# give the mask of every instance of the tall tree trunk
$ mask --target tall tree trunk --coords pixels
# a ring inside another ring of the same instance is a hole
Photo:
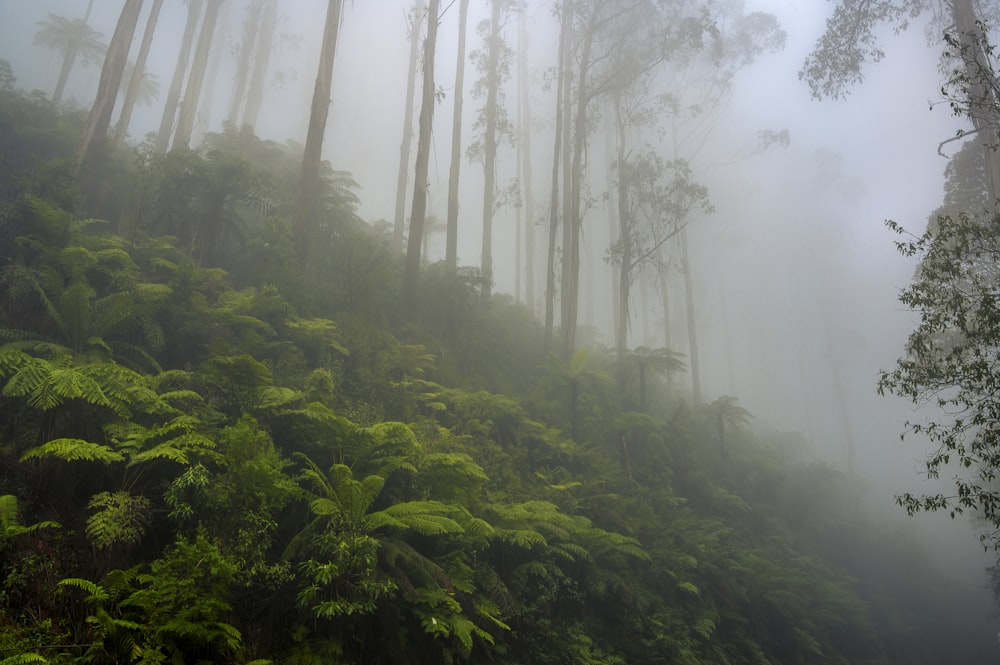
[[[188,4],[188,16],[177,61],[175,66],[171,84],[165,103],[155,145],[155,152],[164,153],[168,147],[178,107],[193,42],[202,8],[203,0],[190,0]]]
[[[562,323],[565,343],[564,354],[567,359],[571,357],[575,349],[579,299],[580,263],[580,241],[582,222],[581,201],[584,151],[586,146],[587,122],[587,112],[590,96],[588,85],[589,62],[593,39],[593,29],[589,28],[585,32],[580,54],[577,87],[576,112],[573,128],[574,141],[572,158],[570,192],[570,211],[566,221],[568,230],[569,246],[564,248],[564,257],[563,296],[566,302],[563,311],[564,317]],[[594,0],[591,5],[591,16],[592,22],[599,6],[599,0]]]
[[[277,0],[265,0],[265,5],[261,28],[258,33],[258,40],[254,49],[255,55],[253,72],[251,78],[242,120],[240,125],[255,130],[263,98],[263,94],[274,38],[274,33],[277,20]]]
[[[61,101],[63,95],[77,56],[83,35],[80,34],[64,55],[60,71],[55,88],[52,94],[51,103],[54,107],[58,107]],[[94,0],[89,0],[82,22],[87,25],[94,3]]]
[[[558,72],[555,119],[555,132],[550,193],[546,275],[544,349],[546,355],[551,352],[554,334],[554,319],[556,276],[556,250],[560,216],[559,212],[560,192],[559,188],[560,160],[563,151],[564,119],[564,108],[569,86],[568,34],[572,23],[572,4],[563,3],[562,10],[558,50]]]
[[[191,135],[190,143],[197,146],[204,135],[209,129],[213,105],[216,95],[218,74],[220,70],[224,52],[222,48],[210,49],[208,66],[206,68],[206,77],[202,85]],[[229,30],[231,23],[229,17],[232,5],[228,0],[223,0],[219,16],[216,21],[216,28],[212,41],[223,45],[228,42]]]
[[[264,5],[264,0],[252,0],[245,19],[243,33],[238,52],[236,65],[237,69],[234,85],[227,113],[227,122],[235,126],[238,121],[241,110],[245,102],[251,64],[255,56],[255,47],[259,40],[258,34],[261,29],[261,21]]]
[[[145,67],[163,0],[154,0],[144,31],[143,36],[123,102],[113,139],[113,145],[120,146],[124,141],[145,71]]]
[[[402,250],[405,221],[405,207],[410,155],[413,137],[413,125],[412,120],[415,90],[415,85],[421,30],[422,17],[425,7],[423,0],[415,0],[410,27],[410,47],[407,82],[404,106],[404,114],[395,203],[392,248],[394,252]]]
[[[616,301],[618,307],[615,317],[616,327],[616,356],[621,368],[624,364],[630,320],[630,289],[631,285],[633,256],[632,226],[628,208],[627,174],[625,148],[625,120],[622,114],[622,101],[620,91],[614,98],[616,138],[617,187],[616,191],[618,228],[618,244],[621,248],[617,282],[618,290]]]
[[[142,8],[143,0],[126,0],[122,10],[104,60],[97,93],[84,133],[77,165],[78,174],[85,167],[91,171],[87,178],[89,184],[99,182],[99,177],[96,172],[104,156],[107,143],[107,132],[113,112],[113,108],[118,95],[129,50]]]
[[[689,348],[689,370],[692,382],[693,401],[696,405],[701,403],[702,395],[696,319],[696,310],[694,299],[693,277],[686,229],[682,229],[679,237],[683,269],[686,317]]]
[[[459,26],[453,110],[452,140],[450,162],[446,238],[446,267],[449,274],[454,275],[457,269],[458,202],[461,158],[462,117],[467,23],[469,0],[461,0],[459,8]]]
[[[299,197],[294,229],[294,241],[297,259],[301,267],[308,267],[309,245],[316,218],[320,214],[319,197],[321,156],[331,97],[332,77],[342,14],[343,0],[329,0],[328,4],[318,71],[315,83],[309,124],[302,162]]]
[[[528,57],[529,38],[527,29],[526,8],[521,6],[518,17],[518,46],[519,122],[518,143],[520,170],[520,190],[525,223],[524,241],[525,249],[525,305],[531,313],[535,315],[535,264],[534,207],[531,144],[532,122],[530,96]]]
[[[499,65],[501,0],[491,0],[491,20],[488,47],[486,115],[486,124],[484,140],[484,180],[481,273],[482,282],[481,297],[485,304],[491,299],[493,280],[492,242],[495,199],[497,138],[498,93],[500,76],[498,70]]]
[[[434,74],[436,41],[439,16],[439,0],[430,0],[428,9],[427,32],[424,45],[422,98],[418,132],[418,144],[414,174],[414,191],[413,195],[402,292],[405,303],[414,303],[419,276],[421,245],[426,214],[428,174],[435,94]]]
[[[176,131],[172,144],[173,149],[189,147],[202,87],[207,69],[212,40],[221,7],[225,0],[209,0],[200,32],[196,49],[181,108]]]

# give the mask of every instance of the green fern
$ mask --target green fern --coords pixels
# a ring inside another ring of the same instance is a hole
[[[39,655],[34,653],[27,652],[5,658],[0,661],[0,665],[22,665],[45,664],[49,662],[48,660]]]
[[[86,529],[87,536],[96,548],[104,549],[116,544],[130,544],[138,542],[145,532],[151,509],[151,502],[145,497],[132,495],[122,491],[116,492],[101,492],[93,495],[87,508],[98,511],[87,518]]]
[[[125,460],[125,456],[105,445],[79,439],[65,438],[58,438],[29,450],[21,456],[20,461],[53,457],[67,461],[89,461],[100,462],[108,465]]]
[[[62,528],[59,523],[52,521],[44,521],[29,525],[21,525],[18,507],[18,500],[16,495],[0,495],[0,526],[3,538],[11,538],[48,528]]]

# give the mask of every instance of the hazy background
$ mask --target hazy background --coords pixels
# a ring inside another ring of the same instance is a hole
[[[845,467],[848,441],[854,441],[856,472],[876,488],[876,505],[905,519],[891,497],[906,489],[930,490],[919,475],[925,450],[917,440],[898,441],[904,420],[913,416],[909,403],[875,396],[877,371],[893,364],[915,319],[895,300],[899,289],[908,284],[914,265],[898,255],[883,220],[893,219],[918,232],[941,199],[945,159],[937,154],[939,144],[953,135],[958,124],[945,105],[929,109],[939,87],[936,69],[938,46],[928,46],[921,24],[900,36],[887,35],[887,58],[867,71],[866,81],[843,102],[814,102],[796,73],[821,31],[833,4],[795,0],[747,0],[747,8],[775,13],[788,34],[784,52],[764,56],[740,77],[730,108],[718,124],[719,134],[707,150],[698,175],[708,186],[717,211],[690,226],[706,399],[735,394],[759,424],[802,434],[809,442],[801,454]],[[351,171],[360,185],[361,215],[367,220],[392,219],[407,67],[406,1],[368,0],[347,4],[333,83],[333,99],[323,155],[337,168]],[[326,3],[321,0],[282,1],[279,43],[272,54],[273,71],[257,128],[261,138],[304,141]],[[31,43],[38,24],[48,13],[81,18],[87,0],[0,0],[0,57],[11,61],[20,87],[51,92],[58,72],[60,56]],[[450,13],[442,20],[435,79],[446,97],[436,110],[428,214],[445,217],[456,20]],[[159,76],[160,102],[136,109],[129,134],[136,140],[157,127],[187,12],[183,2],[165,2],[147,67]],[[233,61],[241,33],[244,0],[230,0],[222,11],[216,48],[221,57],[205,83],[213,93],[211,108],[199,118],[196,132],[219,131],[232,87]],[[915,518],[936,558],[959,565],[977,585],[983,584],[982,570],[989,562],[965,523],[938,515]],[[479,264],[482,169],[466,161],[462,169],[464,222],[459,231],[459,263]],[[497,291],[514,291],[514,213],[505,209],[495,221],[494,259]],[[552,63],[557,45],[549,2],[534,2],[529,17],[536,76]],[[764,129],[788,129],[790,146],[721,166]],[[83,108],[90,107],[100,68],[78,66],[65,96]],[[592,311],[581,305],[581,324],[597,324],[604,344],[613,344],[609,313],[596,310],[603,301],[610,309],[610,293],[595,288]],[[551,144],[542,126],[534,145],[536,197],[546,197]],[[110,39],[122,3],[117,0],[98,0],[89,23]],[[550,117],[555,103],[539,83],[532,93],[537,118]],[[485,2],[472,2],[467,49],[480,46],[474,27],[486,12]],[[591,237],[590,271],[605,271],[603,239]],[[501,153],[500,182],[514,176],[512,148]],[[467,98],[465,139],[471,136],[471,118],[480,103]],[[632,339],[639,344],[651,323],[635,322]],[[432,259],[443,255],[443,233],[431,242]],[[466,90],[477,74],[467,65]]]

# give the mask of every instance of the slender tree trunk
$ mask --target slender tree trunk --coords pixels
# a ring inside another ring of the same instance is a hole
[[[92,171],[86,179],[91,183],[95,183],[100,179],[96,171],[104,155],[107,144],[107,132],[113,112],[113,108],[119,92],[129,50],[142,8],[143,0],[126,0],[107,51],[94,104],[90,112],[85,130],[77,164],[78,173],[85,167]]]
[[[469,17],[469,0],[461,0],[458,9],[458,50],[455,65],[455,100],[451,124],[451,163],[448,173],[448,218],[445,233],[445,251],[444,260],[449,274],[453,276],[458,268],[458,188],[459,176],[462,166],[462,109],[465,81],[465,35]]]
[[[457,246],[459,201],[458,199],[461,162],[462,132],[462,118],[466,39],[469,0],[461,0],[459,8],[459,26],[454,97],[452,135],[449,178],[445,260],[448,273],[454,276],[457,270]]]
[[[166,99],[154,150],[159,153],[165,152],[168,146],[178,108],[181,91],[184,81],[191,50],[201,11],[203,0],[190,0],[188,7],[188,15],[181,47],[175,67],[170,88]]]
[[[499,75],[498,69],[499,61],[500,35],[499,24],[500,20],[501,0],[492,0],[491,20],[489,37],[488,54],[486,113],[486,125],[484,141],[484,172],[483,225],[481,266],[481,275],[482,281],[481,296],[484,303],[490,300],[493,286],[492,231],[495,206],[498,101]]]
[[[424,0],[415,0],[410,27],[410,47],[406,93],[405,97],[403,126],[397,179],[392,246],[393,252],[402,250],[405,221],[405,211],[408,171],[413,135],[413,125],[412,120],[415,90],[415,85],[421,30],[422,16],[425,10]]]
[[[319,197],[321,156],[331,97],[332,78],[344,0],[329,0],[327,11],[317,76],[315,83],[306,142],[304,147],[297,212],[294,229],[294,241],[297,259],[301,267],[308,267],[309,245],[316,218],[320,214]]]
[[[683,268],[686,314],[689,348],[689,371],[691,375],[694,404],[700,404],[702,399],[697,329],[696,324],[696,310],[694,300],[693,273],[691,263],[686,229],[682,229],[680,236],[680,244]]]
[[[265,0],[264,14],[255,49],[254,66],[241,125],[255,130],[263,98],[266,77],[268,70],[274,38],[274,33],[277,20],[277,0]]]
[[[562,323],[565,342],[564,354],[567,359],[571,357],[575,349],[579,299],[580,267],[580,241],[582,222],[581,203],[584,150],[586,146],[587,122],[587,110],[589,103],[588,76],[589,62],[593,39],[593,29],[586,29],[580,55],[577,85],[576,114],[573,129],[574,140],[571,173],[571,188],[570,213],[567,220],[569,235],[569,247],[564,249],[564,274],[563,281],[566,304],[563,309],[564,319]],[[592,19],[599,5],[599,0],[594,0],[591,7]]]
[[[629,214],[625,146],[625,121],[622,115],[621,102],[620,92],[614,99],[616,138],[617,185],[616,191],[618,226],[618,244],[621,248],[619,269],[617,281],[618,291],[616,302],[618,308],[616,314],[616,354],[620,367],[624,365],[630,319],[630,289],[632,277],[633,248],[631,219]]]
[[[528,57],[529,40],[525,7],[521,7],[518,16],[518,44],[519,50],[518,63],[519,101],[519,139],[517,143],[520,157],[520,190],[525,223],[524,241],[525,249],[525,305],[532,314],[536,314],[535,305],[535,263],[534,206],[531,143],[532,121],[529,78]]]
[[[237,55],[237,69],[234,86],[227,113],[227,122],[235,126],[239,118],[240,112],[245,102],[250,69],[254,54],[255,47],[259,40],[258,34],[261,29],[261,21],[264,4],[264,0],[252,0],[244,24],[243,34]]]
[[[559,189],[560,159],[563,151],[564,113],[565,98],[568,91],[568,34],[572,21],[572,6],[563,3],[558,50],[559,61],[555,118],[555,132],[550,194],[546,276],[544,350],[546,355],[551,352],[554,334],[554,319],[556,276],[556,250],[560,218],[559,209],[560,193]]]
[[[224,51],[220,48],[215,48],[210,50],[205,80],[202,85],[198,103],[196,109],[195,122],[193,126],[190,141],[192,145],[198,145],[204,135],[209,129],[213,105],[216,95],[218,76]],[[232,5],[228,0],[223,0],[220,13],[217,19],[213,42],[224,44],[228,42],[229,29],[231,24],[229,17]]]
[[[64,91],[77,56],[83,35],[80,34],[64,55],[62,64],[55,88],[52,94],[51,104],[56,107],[60,104]],[[82,22],[87,25],[94,3],[94,0],[89,0]]]
[[[143,36],[123,102],[113,139],[113,145],[120,146],[124,141],[138,95],[145,69],[146,62],[151,45],[163,0],[154,0],[144,31]]]
[[[419,122],[418,143],[415,168],[415,178],[404,272],[403,296],[406,303],[414,302],[419,275],[421,244],[426,213],[428,174],[435,94],[434,74],[435,54],[439,8],[439,0],[430,0],[428,11],[428,23],[424,49],[422,102]]]
[[[203,84],[208,65],[213,36],[222,4],[226,0],[209,0],[199,37],[178,120],[178,125],[172,143],[172,149],[189,147],[197,112]]]

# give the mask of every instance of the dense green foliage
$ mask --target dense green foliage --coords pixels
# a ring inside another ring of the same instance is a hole
[[[500,296],[481,304],[474,274],[450,280],[438,266],[425,266],[414,303],[399,303],[401,259],[386,248],[388,239],[356,217],[349,176],[326,170],[323,215],[308,275],[296,270],[290,238],[297,147],[277,145],[236,130],[209,137],[203,149],[155,156],[143,145],[114,156],[101,192],[78,192],[62,165],[73,156],[76,121],[15,90],[6,73],[0,93],[0,343],[0,663],[522,663],[559,665],[792,663],[855,664],[988,662],[993,636],[975,634],[961,596],[923,558],[914,543],[858,510],[851,481],[829,467],[800,463],[748,429],[748,415],[732,397],[694,406],[663,378],[683,368],[678,359],[639,350],[620,373],[606,350],[579,351],[569,362],[541,356],[542,333],[524,309]]]

